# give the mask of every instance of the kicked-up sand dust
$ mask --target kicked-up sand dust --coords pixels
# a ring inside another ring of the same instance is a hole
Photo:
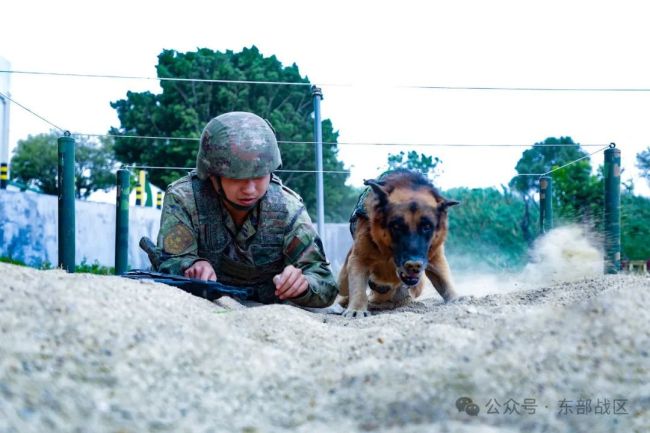
[[[281,304],[237,309],[212,303],[164,285],[123,279],[0,265],[0,432],[427,432],[650,432],[650,278],[646,275],[600,275],[603,261],[589,242],[579,248],[567,231],[552,242],[551,232],[547,238],[548,250],[538,245],[536,261],[519,275],[486,280],[456,275],[460,294],[470,295],[445,305],[435,293],[394,310],[379,310],[369,318],[351,320]]]

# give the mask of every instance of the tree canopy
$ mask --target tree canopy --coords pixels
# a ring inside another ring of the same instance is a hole
[[[60,135],[56,130],[51,132],[35,135],[30,135],[25,139],[19,140],[11,161],[12,178],[22,182],[29,187],[37,188],[46,194],[57,194],[58,154],[57,140]],[[75,194],[77,198],[86,198],[93,192],[99,190],[107,190],[115,185],[115,176],[113,172],[115,163],[112,140],[104,138],[98,144],[83,137],[75,137]]]
[[[486,265],[490,268],[504,270],[515,270],[522,267],[527,261],[528,244],[523,237],[519,216],[523,211],[524,203],[504,187],[503,192],[494,188],[454,188],[444,192],[445,197],[461,201],[461,205],[449,209],[449,236],[445,248],[455,264],[460,267],[468,267],[473,270]]]
[[[531,148],[524,151],[515,168],[518,174],[541,174],[588,155],[580,147],[580,145],[574,142],[571,137],[550,137],[541,142],[535,143]],[[508,183],[513,189],[524,195],[529,195],[538,189],[538,176],[516,176]]]
[[[640,175],[646,179],[650,184],[650,146],[649,148],[637,154],[637,166],[641,171]]]
[[[418,171],[431,179],[432,179],[438,176],[437,169],[442,162],[439,158],[414,151],[410,151],[407,153],[401,151],[397,154],[389,154],[388,159],[388,163],[389,169],[393,169],[404,168]]]
[[[245,111],[252,112],[270,121],[280,142],[284,170],[299,170],[278,173],[287,186],[297,191],[302,196],[311,215],[315,215],[315,173],[315,157],[313,125],[313,100],[308,78],[301,75],[297,65],[285,66],[274,56],[265,57],[253,46],[236,53],[232,51],[219,52],[204,48],[184,53],[164,49],[158,57],[157,73],[159,78],[178,77],[205,80],[265,81],[300,83],[305,85],[276,85],[248,83],[223,83],[188,81],[160,81],[162,93],[140,92],[127,92],[126,98],[110,103],[117,110],[120,126],[111,128],[111,134],[157,137],[170,137],[160,139],[118,138],[115,145],[116,157],[123,162],[155,166],[195,167],[198,139],[205,124],[215,116],[232,111]],[[342,221],[347,219],[356,199],[356,191],[346,186],[347,173],[324,173],[326,221]],[[324,171],[345,171],[343,163],[337,159],[338,149],[336,144],[338,135],[329,119],[322,122],[323,146]],[[155,170],[150,173],[151,182],[162,188],[186,173],[178,170]],[[181,140],[189,137],[197,140]]]

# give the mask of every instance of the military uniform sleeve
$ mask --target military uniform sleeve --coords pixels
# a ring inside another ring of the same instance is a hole
[[[198,235],[192,220],[192,215],[182,197],[168,190],[165,195],[161,218],[161,226],[158,237],[158,246],[162,252],[161,263],[158,270],[161,272],[180,275],[195,262],[199,260],[197,239]]]
[[[308,307],[325,307],[331,305],[338,293],[338,289],[325,255],[322,243],[316,232],[306,211],[302,209],[290,230],[285,237],[284,247],[285,265],[292,265],[300,269],[309,282],[309,288],[304,294],[290,300],[295,304]]]

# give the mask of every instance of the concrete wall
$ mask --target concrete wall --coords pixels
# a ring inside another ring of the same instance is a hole
[[[57,225],[58,201],[56,196],[5,190],[0,190],[0,256],[7,256],[34,266],[39,266],[46,263],[56,266],[58,262],[58,230]],[[114,266],[115,226],[115,206],[111,204],[76,200],[76,261],[78,265],[83,260],[90,264],[97,262],[105,266]],[[129,267],[134,268],[146,268],[150,265],[146,254],[139,249],[138,243],[141,236],[147,236],[156,241],[160,222],[160,211],[154,208],[131,207],[129,213]],[[327,256],[335,273],[341,267],[351,243],[351,238],[347,224],[326,224],[323,240]]]
[[[58,200],[55,196],[4,190],[0,190],[0,256],[7,256],[34,266],[38,266],[47,263],[56,266],[58,262],[58,229],[57,224]],[[76,249],[75,254],[77,265],[84,260],[90,264],[97,262],[105,266],[114,266],[115,224],[115,205],[77,200],[75,216],[76,220]],[[145,253],[140,251],[138,245],[140,237],[147,236],[155,239],[159,227],[160,211],[154,208],[131,207],[129,214],[129,264],[133,269],[147,266],[149,262]]]

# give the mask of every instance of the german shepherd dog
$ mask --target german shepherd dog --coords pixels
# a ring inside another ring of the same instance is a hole
[[[350,220],[353,243],[339,274],[339,286],[340,292],[337,302],[346,308],[342,313],[347,318],[368,316],[368,296],[366,290],[370,286],[370,303],[398,302],[405,299],[409,293],[412,298],[419,297],[424,287],[423,273],[427,276],[444,300],[448,301],[458,297],[451,286],[450,271],[444,252],[444,244],[448,229],[447,209],[460,202],[445,199],[425,176],[417,172],[401,169],[385,173],[377,179],[363,181],[369,188],[362,194]]]

